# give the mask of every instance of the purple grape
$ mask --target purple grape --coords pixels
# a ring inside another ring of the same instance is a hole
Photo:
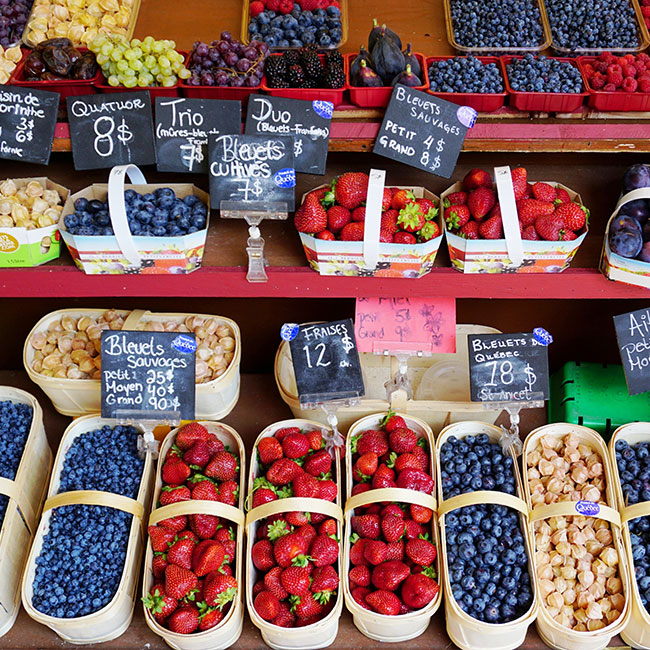
[[[227,86],[228,84],[229,78],[228,74],[224,71],[219,71],[215,76],[215,84],[219,86]]]
[[[239,59],[237,55],[233,52],[232,51],[223,56],[224,62],[229,66],[235,66]]]
[[[200,77],[201,85],[207,86],[211,86],[215,85],[215,79],[213,75],[209,72],[203,72]]]
[[[242,73],[246,72],[250,69],[251,65],[251,61],[246,58],[245,58],[238,60],[235,66],[235,68],[238,72],[242,72]]]
[[[209,53],[209,48],[207,44],[203,43],[199,43],[199,44],[195,49],[195,54],[199,56],[200,57],[204,57],[208,55]]]
[[[259,78],[252,76],[250,76],[246,78],[245,82],[245,86],[250,87],[255,87],[259,86],[260,82]]]
[[[223,56],[230,52],[230,43],[226,41],[222,40],[218,42],[216,46],[220,54]]]
[[[210,61],[215,62],[221,58],[221,56],[217,48],[212,46],[209,50],[208,59],[209,57]]]
[[[225,41],[232,41],[232,36],[230,32],[228,31],[222,31],[220,35],[220,38]]]
[[[236,41],[231,44],[232,51],[233,50],[238,56],[242,56],[245,46],[240,42]]]
[[[243,77],[237,76],[233,77],[232,76],[230,80],[229,81],[229,85],[232,87],[241,87],[243,86],[245,81]]]
[[[259,55],[257,49],[249,46],[248,48],[244,49],[243,53],[242,53],[245,58],[250,60],[251,61],[255,61],[258,57]]]
[[[196,74],[192,74],[192,76],[187,80],[188,85],[196,86],[200,86],[201,82],[200,77]]]

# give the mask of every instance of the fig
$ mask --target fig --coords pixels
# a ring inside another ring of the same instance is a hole
[[[365,60],[366,64],[370,66],[373,65],[369,54],[365,47],[366,46],[361,45],[359,53],[350,64],[350,75],[353,79],[359,70],[361,62]]]
[[[391,85],[395,86],[399,84],[405,85],[410,87],[421,86],[422,83],[419,77],[412,72],[410,64],[409,63],[404,71],[400,72],[393,80]]]
[[[630,258],[636,257],[641,251],[643,244],[642,236],[640,230],[632,230],[624,229],[619,230],[612,234],[610,232],[609,243],[612,252],[623,257]]]
[[[362,60],[357,73],[352,79],[353,85],[359,87],[380,87],[384,85],[381,78],[377,74],[366,62],[365,60]]]
[[[635,164],[626,170],[623,180],[624,191],[628,192],[632,190],[646,187],[650,187],[650,170],[645,164]]]
[[[373,27],[370,32],[368,39],[368,51],[371,53],[383,29],[386,36],[389,36],[396,44],[401,52],[402,44],[400,37],[393,31],[384,24],[380,26],[379,25],[376,18],[373,18]]]
[[[412,52],[412,46],[409,42],[405,51],[403,52],[406,65],[410,65],[412,72],[418,77],[422,78],[422,69],[419,61],[417,56]]]
[[[385,85],[390,85],[393,79],[401,72],[405,69],[404,56],[401,51],[401,47],[396,44],[394,40],[387,35],[385,26],[382,26],[380,33],[371,52],[371,56],[374,70],[382,79]]]

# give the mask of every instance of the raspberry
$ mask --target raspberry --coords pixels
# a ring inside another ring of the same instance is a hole
[[[606,77],[597,71],[589,80],[589,83],[594,90],[600,90],[605,86],[606,82]]]
[[[607,74],[608,82],[616,87],[618,87],[622,84],[623,80],[622,67],[616,64],[608,65]]]
[[[635,56],[632,54],[627,54],[621,59],[627,63],[633,63],[635,60]]]
[[[279,8],[280,2],[280,0],[268,0],[266,6],[267,10],[277,12]]]
[[[599,55],[598,60],[604,62],[608,62],[613,58],[614,58],[613,54],[609,51],[604,51]]]
[[[641,61],[647,65],[650,60],[650,55],[649,55],[645,53],[640,53],[642,54],[637,55],[637,61]]]
[[[589,63],[588,63],[583,66],[584,71],[588,78],[591,78],[595,71],[593,65]]]
[[[636,92],[638,85],[638,83],[636,79],[630,77],[626,77],[623,81],[622,85],[622,89],[626,92]]]
[[[634,64],[633,64],[638,73],[641,73],[646,71],[646,66],[645,62],[637,60]]]
[[[258,0],[253,1],[255,2],[251,2],[249,9],[251,16],[256,17],[265,10],[264,4]]]
[[[635,78],[637,75],[637,70],[635,66],[631,64],[626,64],[623,68],[623,73],[624,77],[631,78]]]
[[[616,92],[617,89],[615,85],[610,83],[609,83],[605,85],[602,90],[605,92]]]
[[[644,79],[640,81],[639,82],[639,88],[640,92],[646,93],[650,93],[650,79]]]
[[[645,6],[641,8],[641,11],[644,17],[650,17],[650,6]]]

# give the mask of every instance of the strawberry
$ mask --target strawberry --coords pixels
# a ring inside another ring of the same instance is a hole
[[[274,566],[271,570],[268,571],[264,577],[263,584],[263,588],[264,588],[275,596],[279,600],[283,600],[287,598],[289,594],[286,589],[282,585],[281,580],[281,576],[285,570],[278,566]]]
[[[274,437],[270,436],[262,439],[258,442],[257,450],[259,454],[261,464],[265,465],[269,465],[273,463],[273,461],[277,460],[283,457],[283,451],[280,442]]]
[[[378,515],[369,514],[371,515],[356,515],[351,517],[351,522],[352,530],[360,536],[365,538],[376,539],[380,536],[380,519]]]
[[[315,594],[326,592],[333,592],[338,588],[339,582],[339,578],[335,568],[329,564],[325,566],[315,568],[312,576],[313,580],[310,589]]]
[[[287,435],[301,433],[300,429],[297,427],[285,427],[279,429],[274,433],[274,437],[281,443]]]
[[[563,203],[571,202],[571,200],[570,196],[566,190],[562,188],[557,188],[557,195],[555,201],[556,204]]]
[[[459,235],[464,238],[474,240],[479,239],[479,223],[475,221],[470,221],[460,228]]]
[[[178,605],[177,600],[167,595],[163,584],[154,584],[150,590],[149,594],[143,598],[144,605],[159,622],[162,622],[170,616],[176,609]]]
[[[166,486],[162,488],[159,501],[161,506],[167,505],[174,503],[190,500],[191,498],[191,494],[189,488],[185,486]]]
[[[386,542],[396,542],[404,535],[405,526],[403,518],[393,515],[385,515],[381,521],[381,527],[384,538]]]
[[[219,570],[225,558],[225,550],[223,546],[220,542],[213,540],[203,540],[194,547],[192,554],[192,569],[198,577],[204,576],[211,572]]]
[[[193,422],[183,426],[178,432],[176,436],[175,443],[176,446],[183,451],[189,449],[196,441],[208,441],[209,437],[209,432],[205,427],[197,422]]]
[[[267,591],[263,591],[255,597],[254,604],[254,608],[257,614],[264,620],[270,621],[278,615],[280,610],[280,603],[277,597]]]
[[[192,561],[193,551],[196,545],[194,541],[190,539],[181,539],[173,544],[169,549],[167,553],[167,562],[187,569],[192,569]]]
[[[332,463],[332,458],[329,452],[325,450],[320,450],[308,457],[303,466],[304,471],[314,476],[318,476],[322,474],[326,474],[330,471]]]
[[[421,438],[418,442],[418,445],[413,449],[411,453],[417,458],[423,471],[428,472],[429,470],[430,457],[427,445],[425,439]]]
[[[305,435],[301,433],[297,433],[295,434],[291,434],[285,437],[282,442],[282,447],[284,454],[287,458],[294,459],[304,456],[310,451],[310,445],[309,441]]]
[[[280,577],[280,583],[284,590],[293,595],[301,596],[309,592],[310,588],[310,572],[308,568],[299,566],[290,566],[282,570]]]
[[[148,531],[151,543],[152,549],[155,552],[166,552],[175,539],[176,535],[174,531],[162,525],[158,525],[156,526],[149,526]]]
[[[542,201],[537,199],[522,199],[516,202],[517,211],[519,220],[524,228],[525,227],[534,224],[537,218],[544,215],[552,214],[555,209],[554,203]]]
[[[183,484],[189,477],[191,473],[191,470],[188,464],[181,459],[172,457],[164,463],[162,470],[162,479],[164,483],[171,486],[175,486]]]
[[[253,493],[252,506],[250,507],[254,508],[269,502],[277,500],[278,498],[274,491],[268,488],[257,488]]]
[[[320,431],[316,430],[315,431],[311,431],[304,433],[309,441],[310,445],[310,449],[317,451],[321,449],[323,445],[322,435]]]
[[[294,627],[296,620],[295,616],[291,611],[288,604],[284,602],[279,602],[280,608],[278,615],[271,621],[274,625],[281,627]]]
[[[314,597],[309,591],[308,593],[302,596],[295,596],[290,599],[294,612],[298,619],[309,619],[317,616],[322,613],[323,607]]]
[[[307,547],[309,547],[318,534],[315,529],[311,524],[306,524],[299,527],[295,532],[303,537],[307,544]],[[314,520],[318,517],[318,513],[310,513],[310,519]]]
[[[400,610],[400,600],[394,593],[384,590],[379,590],[369,594],[365,598],[365,602],[376,612],[380,614],[394,616],[399,614]]]
[[[564,221],[562,218],[558,219],[555,214],[538,217],[535,223],[535,229],[541,238],[548,241],[562,241],[566,231],[564,225]]]
[[[419,505],[411,504],[410,507],[410,514],[413,520],[421,524],[430,522],[433,515],[433,511],[428,508]]]
[[[189,516],[190,527],[195,534],[201,539],[209,539],[213,537],[216,531],[219,521],[218,517],[206,514],[194,514]]]
[[[368,566],[362,565],[358,565],[360,566],[355,566],[349,571],[348,575],[351,581],[355,583],[358,586],[365,587],[369,586],[370,582],[370,570]]]
[[[555,188],[551,185],[547,183],[541,182],[535,182],[532,187],[532,192],[535,199],[546,202],[554,202],[557,197],[557,192]]]
[[[397,453],[403,453],[412,451],[417,444],[418,439],[416,433],[410,429],[406,428],[397,428],[390,432],[389,437],[389,444],[391,450]]]
[[[195,465],[202,468],[209,462],[211,455],[208,445],[206,441],[196,441],[183,455],[183,460],[190,465]]]
[[[385,230],[393,236],[399,229],[398,224],[399,212],[391,208],[381,215],[380,228]]]
[[[482,239],[499,239],[503,238],[503,229],[501,216],[493,216],[480,224],[478,230]]]
[[[380,424],[386,433],[390,433],[396,429],[402,428],[406,428],[406,423],[403,417],[396,415],[393,411],[389,410],[385,417],[381,420]]]
[[[338,492],[337,486],[335,482],[329,479],[319,481],[319,485],[318,498],[331,502],[332,502],[336,499]],[[318,523],[315,518],[313,522]]]
[[[418,240],[420,242],[425,242],[435,238],[440,235],[440,228],[436,222],[432,221],[427,221],[417,234]]]
[[[393,243],[407,245],[417,244],[417,239],[413,234],[406,232],[400,231],[395,233],[393,237]]]
[[[393,233],[388,229],[380,226],[379,241],[383,243],[394,243]]]
[[[217,572],[212,572],[206,576],[204,587],[204,599],[207,605],[223,608],[226,604],[234,599],[237,593],[237,582],[234,577]]]
[[[281,486],[290,483],[298,474],[302,473],[302,468],[292,460],[286,458],[282,458],[275,461],[266,473],[266,478],[272,485]]]
[[[463,205],[467,203],[468,196],[467,192],[461,191],[451,193],[444,198],[443,203],[444,208],[446,209],[453,205]]]
[[[566,229],[576,232],[580,231],[585,226],[589,215],[589,211],[585,207],[573,202],[559,204],[555,210],[554,218],[563,220],[564,225]]]
[[[319,535],[327,535],[333,537],[337,536],[337,525],[335,519],[326,519],[319,525],[318,530]]]
[[[513,185],[515,200],[519,200],[526,197],[530,190],[527,181],[527,171],[524,167],[519,167],[511,170],[511,177]]]
[[[537,232],[534,225],[530,225],[523,229],[522,236],[522,240],[540,240],[540,237]]]
[[[204,480],[199,480],[192,489],[192,499],[197,500],[219,501],[219,494],[214,484],[210,480],[206,479]],[[199,474],[194,476],[200,476]]]
[[[351,210],[357,207],[366,201],[369,177],[366,173],[352,172],[346,172],[340,176],[335,180],[334,191],[337,203]]]
[[[306,512],[294,511],[286,512],[285,519],[289,525],[294,526],[303,526],[310,523],[310,514]]]
[[[415,196],[412,191],[403,189],[399,189],[393,193],[390,207],[395,210],[399,211],[403,209],[408,204],[415,200]]]
[[[412,520],[405,520],[405,537],[408,539],[414,539],[418,538],[424,534],[424,530],[420,524]]]
[[[406,555],[415,563],[424,566],[431,566],[434,562],[437,556],[437,550],[435,545],[425,539],[414,538],[407,541],[405,549]]]
[[[340,237],[341,241],[362,241],[364,236],[364,223],[351,222],[344,227],[340,233]]]
[[[377,469],[372,478],[372,482],[371,482],[373,489],[396,487],[396,484],[394,480],[395,474],[393,470],[389,468],[386,464],[382,463]]]
[[[304,472],[295,477],[292,482],[293,494],[295,497],[314,498],[318,498],[319,490],[319,481],[313,476]]]
[[[216,607],[212,608],[206,606],[204,607],[200,607],[200,623],[199,628],[201,631],[205,631],[214,628],[220,623],[224,616],[224,612],[220,609]]]
[[[464,190],[473,190],[481,187],[492,188],[492,180],[488,172],[481,169],[472,169],[467,173],[462,182]]]
[[[433,201],[429,199],[425,198],[416,199],[416,200],[421,212],[424,216],[426,221],[431,221],[435,219],[438,215],[438,209]]]
[[[169,564],[165,571],[165,593],[169,596],[178,600],[182,599],[190,592],[198,586],[198,580],[195,574],[189,570],[173,564]]]
[[[372,611],[372,609],[366,601],[366,597],[371,593],[371,590],[365,587],[357,587],[351,590],[352,597],[358,605],[367,610]]]
[[[407,578],[410,573],[409,567],[401,561],[393,560],[381,564],[372,569],[371,582],[378,589],[392,591],[396,590],[403,581]]]
[[[393,192],[389,187],[385,187],[383,191],[382,200],[382,212],[384,212],[390,208],[392,202]]]
[[[198,610],[194,605],[186,604],[174,612],[169,618],[167,622],[170,631],[181,634],[189,634],[195,631],[199,626],[200,619]]]
[[[394,466],[395,471],[399,473],[401,471],[408,468],[421,469],[425,470],[422,466],[421,459],[411,453],[401,453],[395,461]]]
[[[164,554],[155,554],[152,560],[152,569],[154,576],[158,581],[164,579],[165,568],[169,565]]]
[[[372,565],[378,565],[386,561],[386,543],[379,540],[373,539],[367,541],[364,550],[364,558]]]
[[[316,234],[315,233],[315,238],[320,240],[335,241],[336,239],[335,235],[329,231],[327,230],[323,230]]]
[[[219,487],[219,501],[228,505],[236,506],[238,497],[239,487],[236,481],[232,480],[224,481]]]
[[[355,541],[350,548],[349,554],[350,562],[355,566],[366,566],[369,564],[365,557],[364,553],[366,544],[368,540],[364,538],[360,538]]]
[[[355,496],[357,494],[363,493],[370,490],[371,488],[370,484],[364,483],[358,483],[352,486],[351,496]]]
[[[179,540],[184,539],[188,539],[193,540],[195,544],[198,543],[199,539],[197,535],[193,532],[190,530],[184,530],[177,535],[177,539]]]
[[[256,542],[251,549],[251,556],[254,566],[260,571],[267,571],[275,565],[273,550],[273,547],[270,541],[266,539],[263,539]]]
[[[316,233],[326,229],[328,225],[327,214],[320,202],[314,195],[308,194],[305,198],[305,200],[295,213],[294,222],[296,228],[299,232],[308,233]]]
[[[399,474],[397,478],[397,484],[399,488],[411,489],[431,494],[434,486],[433,480],[430,475],[422,471],[413,469],[406,469]]]
[[[426,606],[437,596],[439,589],[438,583],[434,580],[423,573],[408,576],[402,586],[401,594],[405,605],[413,609],[419,609]]]
[[[327,535],[319,535],[314,538],[311,544],[310,552],[309,553],[315,566],[320,567],[333,564],[338,559],[339,551],[339,543]]]
[[[393,503],[386,505],[382,508],[380,513],[382,518],[390,515],[395,516],[401,519],[404,519],[404,512],[400,506],[396,503]]]
[[[335,233],[339,233],[345,225],[347,225],[351,220],[351,212],[346,208],[339,205],[334,205],[327,210],[327,226],[330,232]]]
[[[480,187],[469,193],[467,206],[472,217],[478,221],[482,220],[494,206],[496,202],[496,197],[494,192],[490,189],[486,187]]]
[[[273,552],[276,562],[283,568],[289,566],[295,558],[301,555],[305,555],[308,547],[308,542],[306,538],[297,533],[289,533],[276,540],[273,547]]]
[[[205,469],[205,475],[220,481],[229,481],[235,479],[237,472],[237,467],[238,463],[236,457],[227,451],[220,451],[214,455]]]
[[[352,211],[351,216],[351,220],[354,222],[365,222],[366,212],[366,206],[359,206]]]
[[[352,442],[352,453],[357,452],[362,455],[369,452],[374,452],[378,457],[389,451],[387,435],[384,431],[376,430],[368,430],[360,434]]]
[[[404,561],[404,543],[401,539],[399,541],[387,543],[386,550],[386,560],[388,561],[395,560]]]
[[[355,481],[370,481],[378,466],[378,457],[373,451],[360,455],[353,468],[354,476]]]
[[[467,205],[452,205],[445,213],[445,219],[448,229],[458,229],[463,227],[470,220],[471,216],[469,208]]]

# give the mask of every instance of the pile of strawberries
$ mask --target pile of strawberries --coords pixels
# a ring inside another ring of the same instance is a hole
[[[333,180],[330,188],[322,188],[308,193],[295,215],[295,226],[299,232],[311,234],[322,240],[363,241],[364,231],[366,211],[365,205],[368,189],[368,174],[356,172],[347,172]],[[397,188],[385,187],[383,193],[380,232],[380,242],[387,243],[414,244],[431,240],[440,235],[440,228],[435,220],[438,215],[438,209],[432,200],[424,198],[416,199],[412,191]]]
[[[610,52],[602,52],[595,61],[582,63],[583,70],[590,86],[594,91],[611,92],[641,92],[646,93],[650,92],[650,57],[647,53],[633,54],[627,54],[621,57],[617,57]],[[643,8],[646,12],[650,15],[650,5]]]
[[[255,17],[264,11],[273,11],[279,14],[287,15],[294,9],[294,0],[252,0],[250,4],[250,12],[251,16]],[[340,4],[339,0],[300,0],[299,4],[303,11],[313,11],[317,9],[326,9],[330,6],[334,6],[340,9]]]
[[[525,240],[572,241],[584,232],[589,212],[585,207],[572,201],[567,191],[544,182],[528,183],[527,170],[521,166],[511,171],[521,236]],[[443,201],[447,230],[466,239],[504,239],[504,233],[500,205],[489,173],[481,169],[472,169],[462,181],[463,190],[449,194]]]
[[[208,514],[195,514],[187,516],[183,515],[166,519],[148,529],[154,557],[152,564],[154,583],[144,603],[158,623],[177,633],[186,634],[211,629],[221,622],[237,593],[238,585],[233,575],[236,548],[235,527],[230,522]],[[160,507],[173,503],[192,500],[220,501],[233,506],[237,506],[239,486],[239,461],[214,434],[198,423],[194,422],[184,426],[177,433],[175,443],[167,454],[162,470],[163,485],[159,502]]]
[[[378,503],[356,508],[351,520],[349,583],[352,598],[365,609],[386,615],[405,614],[425,607],[436,598],[439,590],[436,568],[437,549],[430,539],[433,510],[422,506],[402,503]],[[390,413],[383,420],[381,429],[364,431],[351,440],[354,485],[352,495],[378,488],[395,487],[410,489],[431,494],[434,488],[427,441],[408,428],[403,418]]]

